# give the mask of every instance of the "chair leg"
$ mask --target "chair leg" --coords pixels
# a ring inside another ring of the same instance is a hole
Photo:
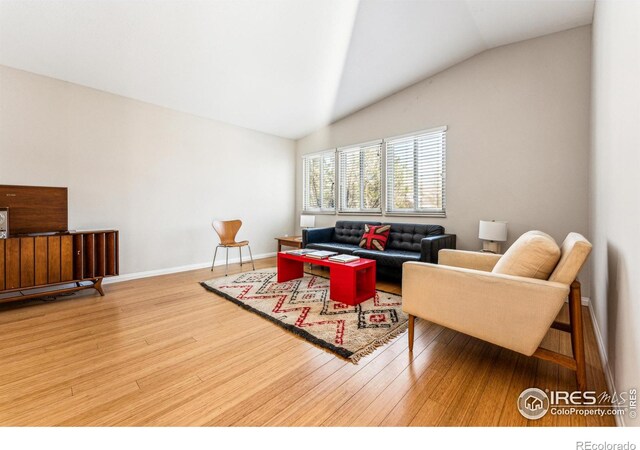
[[[255,267],[253,259],[251,250],[250,245],[247,245],[249,250],[250,256],[251,261],[253,269],[251,269],[255,271]]]
[[[571,285],[569,297],[569,307],[571,334],[571,339],[573,354],[576,364],[576,378],[579,391],[583,391],[587,389],[586,376],[586,364],[584,344],[583,323],[581,297],[581,284],[576,280]]]
[[[243,264],[242,257],[242,248],[241,246],[237,248],[239,248],[240,264],[241,268]]]
[[[211,271],[213,271],[215,263],[217,253],[219,246],[216,246],[216,248],[214,254],[213,260],[211,268]]]
[[[413,350],[414,336],[414,332],[415,316],[409,314],[408,319],[409,317],[408,326],[408,344],[409,352],[412,352]]]
[[[228,257],[229,247],[226,247],[226,257],[225,272],[225,276],[227,276],[228,272]]]

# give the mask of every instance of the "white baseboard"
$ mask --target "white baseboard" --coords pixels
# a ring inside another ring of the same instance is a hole
[[[581,298],[581,302],[582,306],[589,306],[590,304],[590,298],[588,297],[582,296]],[[568,296],[565,300],[565,303],[568,303]]]
[[[601,365],[604,373],[607,386],[609,393],[617,392],[615,386],[614,380],[608,358],[608,353],[605,347],[604,342],[591,302],[588,303],[588,308],[592,323],[598,347]],[[615,417],[616,426],[621,427],[625,426],[623,416],[616,415]]]
[[[108,284],[122,282],[137,279],[176,273],[211,267],[211,262],[202,262],[204,263],[199,263],[174,267],[126,274],[113,277],[105,278],[102,284]],[[256,255],[252,258],[255,260],[267,258],[275,256],[277,252],[271,252]],[[225,265],[225,258],[217,258],[215,266]],[[229,258],[229,264],[237,263],[241,262],[239,257],[234,258]],[[248,256],[243,257],[243,263],[248,264],[252,264]]]

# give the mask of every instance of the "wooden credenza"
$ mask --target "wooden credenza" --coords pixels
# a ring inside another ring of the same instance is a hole
[[[76,291],[84,289],[95,289],[103,296],[102,282],[103,278],[118,275],[119,271],[118,252],[118,230],[101,230],[64,233],[58,233],[50,235],[26,235],[4,239],[0,239],[0,303]]]

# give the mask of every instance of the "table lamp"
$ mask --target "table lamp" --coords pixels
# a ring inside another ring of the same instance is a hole
[[[495,221],[486,221],[480,220],[479,225],[479,239],[483,240],[483,252],[496,253],[500,253],[501,247],[501,242],[505,242],[507,239],[507,222]]]
[[[315,216],[311,215],[301,215],[300,218],[300,227],[304,229],[305,228],[311,228],[315,227]]]

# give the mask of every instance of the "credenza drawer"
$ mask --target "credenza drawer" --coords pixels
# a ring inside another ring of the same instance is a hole
[[[8,238],[5,243],[5,289],[15,289],[20,287],[20,239],[16,238]]]

